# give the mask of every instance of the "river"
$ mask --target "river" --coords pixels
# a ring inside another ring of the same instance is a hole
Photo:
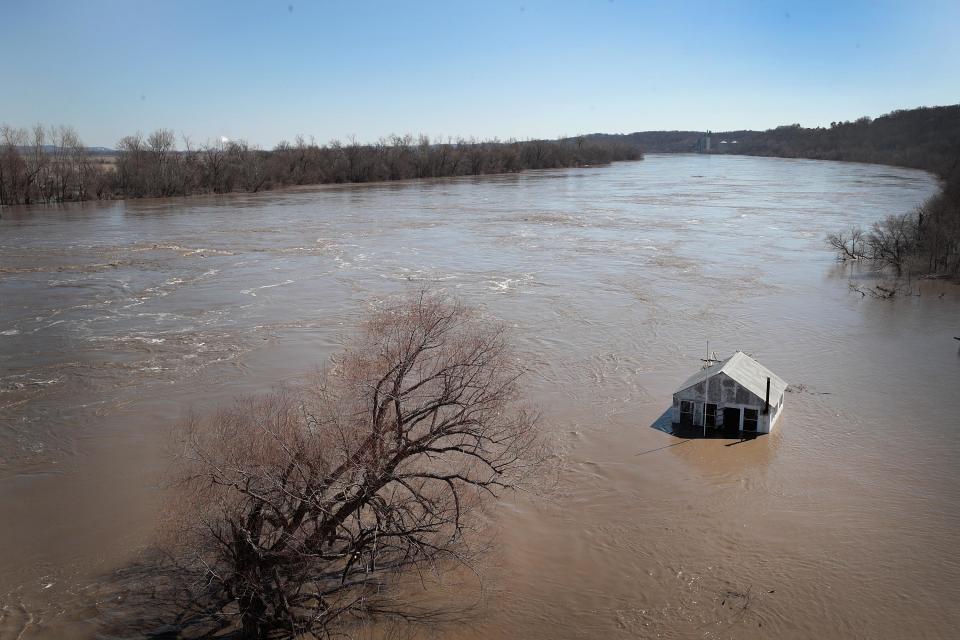
[[[110,620],[123,605],[111,588],[111,577],[137,559],[156,531],[168,427],[187,411],[205,412],[241,393],[261,391],[322,365],[371,304],[424,285],[454,293],[511,325],[515,344],[532,369],[525,385],[566,464],[550,498],[511,497],[494,512],[501,540],[477,619],[442,634],[458,637],[949,638],[960,626],[960,355],[960,290],[939,281],[913,282],[914,295],[888,301],[863,298],[848,288],[872,275],[837,263],[822,241],[827,232],[909,210],[935,191],[937,182],[924,172],[862,164],[727,156],[651,155],[641,162],[470,179],[299,189],[261,194],[5,209],[0,223],[0,638],[113,637]],[[675,387],[699,367],[707,342],[721,357],[741,348],[792,384],[776,433],[749,441],[681,440],[657,428]]]

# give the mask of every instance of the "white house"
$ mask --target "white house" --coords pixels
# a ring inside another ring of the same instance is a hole
[[[673,395],[672,422],[683,428],[702,427],[705,433],[708,428],[757,433],[770,433],[782,413],[784,396],[787,383],[746,354],[738,351],[727,359],[703,369],[685,381]]]

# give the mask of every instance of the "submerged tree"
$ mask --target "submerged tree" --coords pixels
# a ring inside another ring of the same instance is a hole
[[[864,248],[864,234],[862,230],[859,226],[853,226],[848,231],[844,231],[834,234],[829,234],[826,239],[827,244],[837,252],[838,259],[843,260],[857,260],[865,257]]]
[[[360,334],[319,378],[299,391],[281,390],[269,395],[245,398],[207,420],[188,420],[182,433],[181,456],[170,521],[178,557],[200,569],[206,578],[204,596],[212,601],[218,616],[237,616],[244,635],[255,638],[306,633],[328,636],[350,616],[404,611],[386,598],[389,583],[408,568],[439,568],[449,561],[469,561],[466,533],[474,509],[483,499],[515,486],[540,460],[535,415],[519,403],[520,368],[511,353],[502,326],[480,320],[470,309],[441,297],[423,294],[372,314]]]

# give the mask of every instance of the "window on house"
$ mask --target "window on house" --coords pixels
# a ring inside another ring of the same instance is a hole
[[[754,409],[744,409],[743,422],[743,431],[757,431],[758,419],[758,410]]]
[[[716,427],[716,418],[717,404],[707,403],[704,410],[704,425],[708,427]]]
[[[685,424],[687,425],[692,424],[693,414],[693,403],[689,401],[681,401],[680,406],[680,418],[681,424]]]

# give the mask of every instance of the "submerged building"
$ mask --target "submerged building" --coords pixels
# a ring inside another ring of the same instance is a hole
[[[720,429],[733,432],[770,433],[781,415],[787,383],[749,356],[739,351],[726,359],[703,369],[685,381],[673,395],[673,423],[683,428]]]

